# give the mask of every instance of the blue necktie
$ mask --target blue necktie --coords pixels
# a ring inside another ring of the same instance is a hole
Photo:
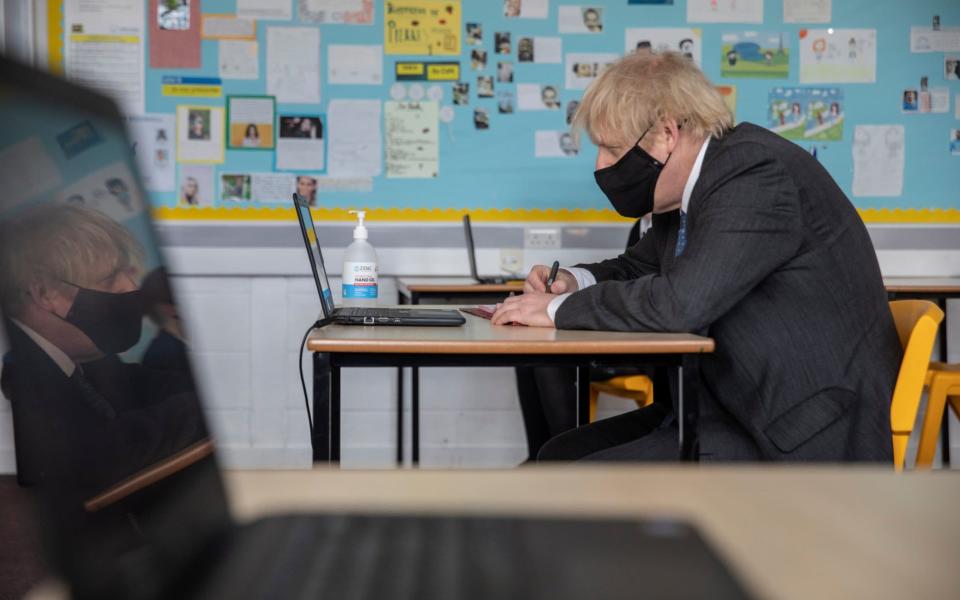
[[[686,224],[687,216],[685,212],[681,210],[680,215],[680,222],[675,252],[675,256],[678,257],[683,254],[687,240],[687,231]]]

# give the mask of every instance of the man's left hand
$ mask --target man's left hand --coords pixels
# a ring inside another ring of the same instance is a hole
[[[517,296],[508,297],[504,302],[497,305],[497,309],[490,322],[495,325],[502,325],[510,323],[544,327],[555,327],[548,314],[547,307],[557,295],[530,291]]]

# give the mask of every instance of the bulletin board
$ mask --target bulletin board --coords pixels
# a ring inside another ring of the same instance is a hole
[[[599,0],[588,2],[545,0],[271,0],[259,4],[290,14],[254,19],[249,32],[210,38],[200,28],[197,56],[189,57],[188,43],[168,43],[162,59],[192,67],[156,67],[157,0],[147,4],[142,32],[143,115],[130,115],[132,126],[196,127],[197,136],[222,136],[222,160],[199,165],[171,146],[173,189],[148,192],[156,215],[163,219],[239,221],[289,219],[290,177],[302,174],[317,179],[316,219],[351,220],[348,209],[366,208],[374,221],[456,221],[465,209],[482,221],[619,221],[593,180],[595,150],[584,137],[576,154],[565,134],[568,103],[582,97],[584,82],[571,75],[580,63],[599,65],[649,41],[653,50],[667,45],[695,56],[713,84],[724,87],[737,119],[774,128],[817,156],[869,223],[960,223],[960,83],[945,70],[960,32],[960,3],[953,0],[810,0],[801,4],[830,7],[828,22],[786,22],[784,0]],[[181,0],[184,5],[168,40],[191,39],[210,15],[230,17],[259,3],[248,0]],[[63,0],[47,0],[50,69],[62,73],[73,23],[65,23]],[[891,153],[902,153],[902,179],[881,163],[871,163],[870,136],[884,136]],[[345,51],[383,69],[379,83],[368,73],[333,73]],[[270,104],[275,113],[254,132],[231,128],[229,114],[254,114]],[[185,177],[195,171],[205,178],[207,199],[195,206],[183,202]],[[221,66],[221,52],[240,52],[231,42],[256,40],[254,59]],[[829,67],[831,58],[861,57],[875,48],[875,69]],[[858,30],[856,39],[810,46],[810,38],[829,28],[839,37]],[[322,134],[304,143],[283,138],[283,130],[301,126]],[[739,22],[717,22],[706,10],[740,6]],[[267,52],[270,45],[285,47],[292,70],[283,73]],[[307,89],[294,103],[278,97],[257,103],[249,99],[300,92]],[[318,52],[319,66],[312,75],[296,69],[298,59],[314,64]],[[808,126],[790,130],[796,102]],[[817,55],[805,63],[805,80],[801,80],[801,52]],[[398,126],[410,129],[402,140],[389,139]],[[920,35],[933,28],[933,15],[939,16],[939,33]],[[374,169],[375,175],[356,175],[352,169]],[[283,142],[286,168],[277,167]],[[380,146],[363,145],[379,135]],[[297,169],[296,156],[307,161]]]

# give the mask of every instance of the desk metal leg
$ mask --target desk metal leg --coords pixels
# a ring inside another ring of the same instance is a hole
[[[341,418],[341,399],[340,368],[334,365],[331,370],[331,383],[330,387],[331,391],[330,408],[330,463],[339,463],[341,450],[340,430]]]
[[[420,415],[419,400],[419,369],[416,367],[411,367],[411,445],[412,465],[419,465],[420,444],[419,435],[419,424]]]
[[[578,427],[589,424],[590,402],[590,365],[577,365],[577,394],[576,417],[576,423]]]
[[[950,436],[949,432],[950,410],[944,410],[943,417],[941,424],[941,453],[942,467],[949,468],[951,459],[950,452]],[[939,335],[940,339],[939,358],[940,362],[946,363],[948,359],[948,349],[947,345],[948,339],[947,320],[946,315],[948,302],[946,298],[941,298],[936,301],[938,305],[944,312],[944,317],[939,326]]]
[[[683,358],[679,367],[678,412],[679,441],[680,459],[684,461],[696,461],[698,454],[697,423],[699,412],[698,394],[699,390],[699,354],[686,354]]]
[[[403,466],[403,440],[404,436],[403,417],[404,398],[403,397],[404,375],[404,367],[397,367],[397,432],[396,455],[396,459],[398,466]]]
[[[313,430],[311,434],[311,440],[314,463],[327,462],[330,458],[331,426],[330,400],[331,392],[331,366],[330,355],[325,353],[313,353]]]

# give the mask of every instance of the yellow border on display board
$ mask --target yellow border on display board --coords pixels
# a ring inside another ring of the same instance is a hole
[[[499,222],[622,223],[630,223],[632,219],[621,217],[611,209],[476,209],[456,208],[440,209],[367,208],[367,219],[373,221],[400,222],[458,222],[467,211],[474,221]],[[290,206],[270,207],[155,207],[153,211],[154,218],[175,221],[283,221],[294,220],[295,216]],[[857,209],[861,217],[866,223],[960,224],[960,209]],[[316,221],[354,221],[355,217],[348,212],[351,208],[331,208],[320,207],[311,209]]]

